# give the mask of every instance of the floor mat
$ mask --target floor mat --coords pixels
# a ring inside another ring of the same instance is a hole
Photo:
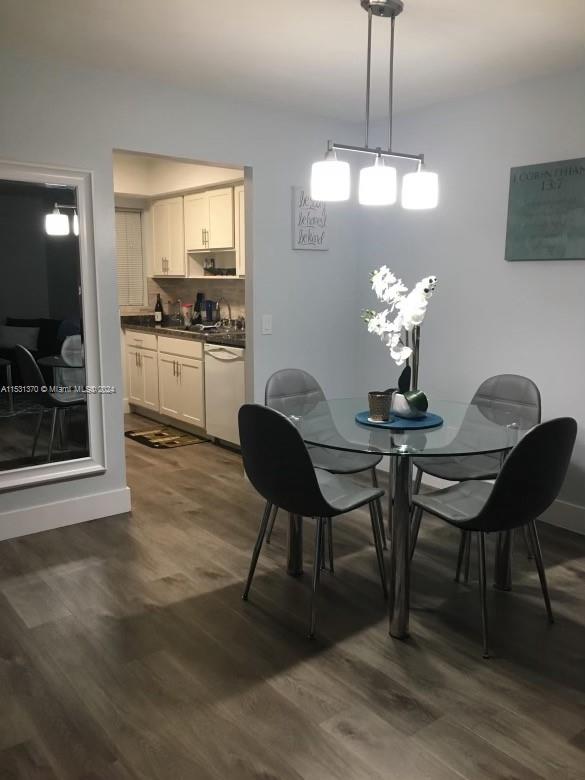
[[[207,438],[184,432],[171,427],[167,426],[150,430],[126,431],[125,436],[137,442],[149,447],[159,449],[173,448],[209,442],[210,440]]]

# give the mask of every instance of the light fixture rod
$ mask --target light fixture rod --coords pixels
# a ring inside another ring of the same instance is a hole
[[[335,142],[329,142],[328,147],[329,150],[341,150],[358,153],[370,154],[378,156],[404,159],[416,161],[420,164],[424,164],[424,154],[416,155],[394,152],[390,149],[386,150],[366,146],[364,147],[334,143]]]
[[[389,113],[388,136],[388,148],[390,151],[392,147],[393,131],[393,92],[394,70],[394,51],[395,29],[395,14],[391,16],[390,48],[389,79]]]
[[[369,146],[370,103],[371,79],[371,54],[372,32],[372,9],[371,6],[368,10],[368,21],[367,44],[367,59],[366,82],[366,96],[365,119],[365,146]]]
[[[77,206],[75,205],[71,205],[55,203],[53,208],[64,209],[70,209],[77,210]]]

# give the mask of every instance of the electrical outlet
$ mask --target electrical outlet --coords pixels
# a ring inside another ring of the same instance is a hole
[[[263,314],[262,317],[262,335],[272,335],[272,314]]]

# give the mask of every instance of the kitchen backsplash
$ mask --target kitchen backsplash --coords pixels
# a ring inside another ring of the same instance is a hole
[[[188,279],[178,278],[173,279],[147,278],[148,307],[121,307],[120,311],[122,315],[130,315],[144,313],[152,313],[156,302],[156,296],[160,293],[166,315],[176,310],[175,302],[179,299],[185,303],[195,301],[197,292],[203,292],[206,298],[216,301],[223,297],[230,304],[233,318],[245,316],[245,279],[215,280]],[[170,311],[168,301],[172,302],[172,307]]]

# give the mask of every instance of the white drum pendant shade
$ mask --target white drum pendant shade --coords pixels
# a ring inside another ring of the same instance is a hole
[[[402,190],[402,205],[404,209],[422,210],[435,208],[438,204],[438,174],[426,171],[416,171],[418,172],[408,173],[403,177]]]
[[[394,167],[384,165],[382,160],[379,156],[373,165],[362,169],[360,173],[359,186],[359,194],[358,198],[361,205],[379,205],[381,206],[394,204],[397,199],[397,173]]]
[[[69,234],[69,218],[67,214],[60,213],[59,209],[55,208],[52,213],[46,214],[45,219],[45,229],[47,234],[53,236],[64,236]]]
[[[312,164],[311,183],[311,196],[314,200],[327,201],[347,201],[350,196],[350,167],[348,162],[337,160],[335,152],[329,152],[324,160]]]

